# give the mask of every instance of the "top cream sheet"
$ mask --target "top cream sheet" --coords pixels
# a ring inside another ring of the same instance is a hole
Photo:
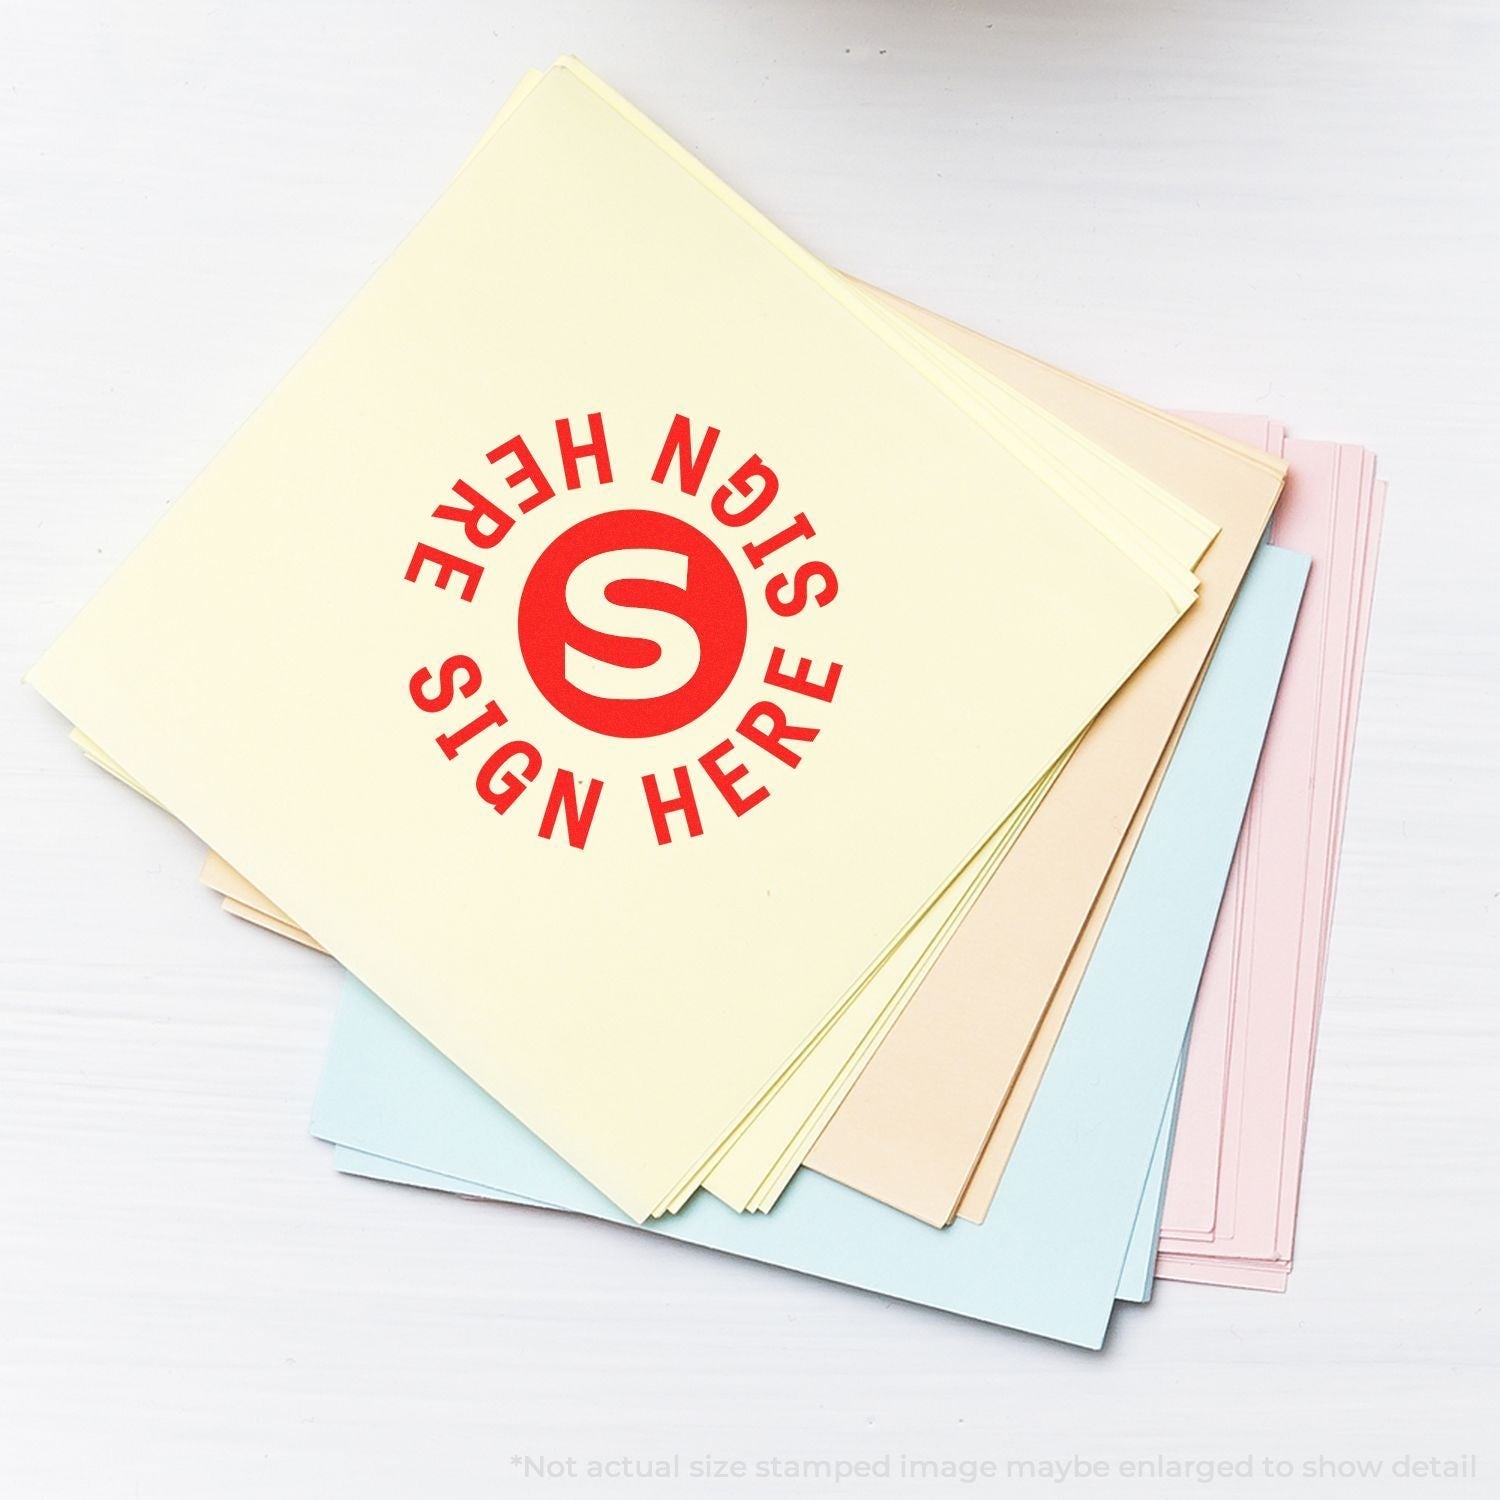
[[[995,437],[944,379],[898,348],[858,300],[696,181],[585,75],[563,66],[545,75],[422,223],[33,670],[31,680],[79,729],[628,1213],[648,1217],[689,1182],[852,987],[1036,783],[1187,605],[1183,587],[1134,556]]]

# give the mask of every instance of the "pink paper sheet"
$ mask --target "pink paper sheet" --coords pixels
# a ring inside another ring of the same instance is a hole
[[[1291,1253],[1314,1051],[1384,493],[1374,479],[1374,457],[1356,447],[1291,440],[1284,445],[1292,475],[1272,527],[1276,541],[1314,557],[1313,571],[1198,1001],[1169,1176],[1157,1275],[1176,1279],[1268,1288],[1284,1286]]]

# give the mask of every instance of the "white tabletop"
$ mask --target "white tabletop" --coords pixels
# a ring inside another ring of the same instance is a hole
[[[0,519],[4,674],[12,683],[428,205],[525,66],[574,50],[817,253],[870,280],[1159,404],[1274,414],[1298,435],[1359,441],[1379,451],[1391,494],[1329,979],[1296,1269],[1286,1296],[1164,1285],[1150,1308],[1122,1311],[1101,1357],[588,1222],[341,1179],[306,1126],[338,980],[332,963],[228,919],[195,879],[201,851],[183,831],[84,763],[45,704],[15,686],[1,694],[4,966],[0,1022],[0,1494],[17,1497],[594,1494],[1471,1494],[1494,1493],[1497,854],[1496,415],[1500,12],[1485,0],[1174,0],[958,3],[390,4],[288,0],[233,6],[8,0],[0,15]],[[1005,1478],[1007,1464],[1255,1459],[1255,1479]],[[757,1464],[889,1458],[888,1479],[756,1477]],[[588,1478],[588,1459],[676,1456],[684,1477],[656,1484]],[[998,1463],[996,1484],[901,1478],[902,1457]],[[1488,1482],[1397,1480],[1406,1456],[1476,1456]],[[529,1478],[516,1456],[575,1461],[579,1478]],[[1317,1475],[1320,1461],[1379,1463],[1374,1484]],[[750,1477],[691,1480],[690,1461],[742,1460]]]

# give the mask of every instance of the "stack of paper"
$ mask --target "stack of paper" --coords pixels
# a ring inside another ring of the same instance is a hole
[[[1177,1146],[1170,1163],[1157,1274],[1175,1279],[1281,1289],[1289,1269],[1313,1059],[1384,492],[1375,478],[1373,455],[1354,447],[1290,441],[1282,449],[1292,465],[1274,533],[1314,559],[1300,629],[1293,644],[1200,993],[1177,1106]]]
[[[1372,465],[1356,451],[1284,443],[1271,423],[1174,417],[1065,373],[832,271],[792,242],[581,66],[566,59],[523,82],[438,204],[30,674],[88,755],[196,830],[213,851],[203,874],[234,914],[333,954],[351,973],[314,1119],[345,1170],[583,1212],[1082,1344],[1100,1343],[1116,1296],[1145,1297],[1166,1198],[1162,1274],[1273,1279],[1285,1268],[1379,514]],[[1291,943],[1290,989],[1257,975]],[[1290,464],[1292,481],[1272,545],[1263,539]],[[1206,997],[1185,1073],[1183,1051],[1201,979]],[[1272,719],[1312,557],[1313,584]],[[1296,931],[1283,908],[1297,858]]]

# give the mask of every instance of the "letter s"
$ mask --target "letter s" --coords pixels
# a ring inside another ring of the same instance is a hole
[[[563,674],[577,690],[613,700],[638,700],[663,697],[676,691],[693,678],[702,656],[698,634],[688,620],[659,609],[616,603],[607,596],[611,585],[626,580],[647,580],[686,590],[690,560],[679,552],[650,548],[623,548],[585,559],[572,571],[565,588],[565,605],[580,625],[604,635],[650,642],[658,648],[657,660],[644,667],[627,667],[603,661],[568,644],[564,647]]]

